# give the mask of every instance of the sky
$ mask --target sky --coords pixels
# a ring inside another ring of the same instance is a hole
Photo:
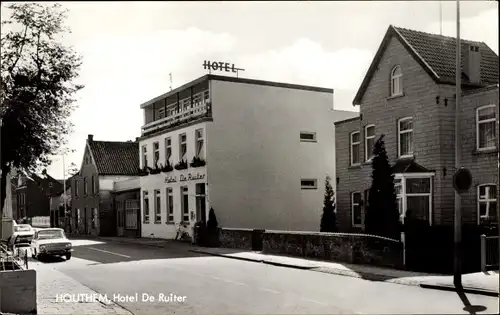
[[[73,32],[64,37],[64,42],[74,47],[84,58],[79,80],[86,87],[77,94],[77,109],[71,117],[76,129],[69,139],[69,149],[76,151],[65,156],[66,169],[71,162],[81,166],[87,135],[93,134],[95,140],[112,141],[128,141],[140,136],[141,127],[144,123],[140,104],[181,85],[208,73],[202,68],[203,60],[230,62],[245,70],[239,77],[334,88],[334,109],[358,111],[352,101],[389,25],[439,34],[456,37],[456,1],[386,1],[266,2],[262,1],[242,2],[213,1],[209,2],[60,2],[70,10],[66,23]],[[461,38],[486,42],[498,55],[498,5],[496,1],[461,1]],[[62,156],[55,156],[47,172],[56,178],[63,178]],[[2,10],[2,21],[7,13]],[[172,85],[169,77],[172,73]],[[2,7],[9,3],[2,2]]]

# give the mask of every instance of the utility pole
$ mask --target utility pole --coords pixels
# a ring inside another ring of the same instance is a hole
[[[456,88],[455,122],[455,166],[456,170],[459,170],[461,166],[461,151],[460,118],[461,92],[461,55],[460,32],[460,0],[457,0],[456,22]],[[462,257],[462,231],[461,196],[459,192],[455,190],[454,231],[454,284],[456,288],[462,288],[462,267],[461,263]]]
[[[439,13],[440,17],[439,21],[440,25],[440,34],[441,36],[443,32],[441,31],[443,30],[442,27],[442,1],[439,1]]]
[[[67,200],[66,181],[66,173],[65,160],[65,156],[63,153],[62,157],[63,167],[63,192],[64,212],[64,218],[65,224],[67,221]],[[67,227],[66,228],[67,230]]]

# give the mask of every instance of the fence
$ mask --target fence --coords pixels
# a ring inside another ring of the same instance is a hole
[[[23,247],[18,247],[14,246],[12,252],[7,250],[7,246],[4,244],[0,244],[0,270],[10,270],[21,269],[28,270],[28,250]]]
[[[499,267],[499,236],[487,236],[483,234],[481,237],[481,268],[482,272],[496,268],[497,270]]]

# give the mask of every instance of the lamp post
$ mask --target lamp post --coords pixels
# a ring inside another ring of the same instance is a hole
[[[461,166],[461,151],[460,118],[461,92],[461,55],[460,32],[460,0],[457,0],[456,15],[456,30],[457,34],[456,39],[456,93],[455,116],[455,166],[456,170],[459,170]],[[461,264],[462,252],[462,231],[461,196],[459,192],[455,190],[454,231],[454,283],[455,287],[460,288],[462,285],[462,268]]]

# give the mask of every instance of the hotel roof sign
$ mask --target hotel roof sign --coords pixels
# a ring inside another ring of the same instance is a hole
[[[204,69],[209,71],[209,73],[212,71],[220,71],[236,73],[238,75],[239,70],[240,71],[245,71],[245,69],[240,68],[236,68],[234,63],[221,62],[217,61],[213,61],[205,60],[203,64]]]

